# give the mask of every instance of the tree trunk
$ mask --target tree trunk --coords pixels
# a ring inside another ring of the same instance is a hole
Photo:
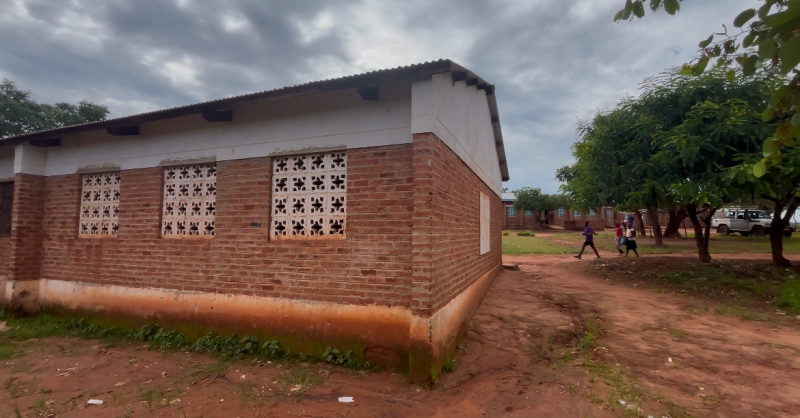
[[[791,216],[796,210],[798,205],[794,202],[790,203],[786,209],[787,214],[785,218],[781,215],[784,209],[782,202],[776,202],[769,234],[771,246],[771,252],[773,265],[777,267],[782,267],[786,268],[791,266],[790,261],[783,256],[783,230],[787,225]]]
[[[672,209],[669,210],[669,219],[666,227],[664,233],[664,238],[681,238],[680,234],[679,229],[687,215],[686,210],[682,207],[676,211]]]
[[[637,228],[638,232],[641,236],[645,237],[647,236],[646,231],[643,220],[641,211],[637,209],[635,210],[634,211],[635,219],[635,223],[638,223]]]
[[[663,245],[662,233],[658,216],[658,212],[657,208],[647,208],[647,212],[648,216],[651,220],[652,231],[655,239],[655,246],[662,247]]]
[[[711,257],[709,251],[708,246],[710,235],[710,218],[706,225],[705,230],[698,219],[697,208],[697,204],[691,204],[685,206],[693,226],[698,252],[698,257],[700,262],[707,263],[711,261]]]

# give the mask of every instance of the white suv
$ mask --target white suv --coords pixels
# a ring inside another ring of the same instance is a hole
[[[743,236],[762,236],[769,232],[772,222],[771,218],[765,211],[759,210],[735,209],[722,209],[723,217],[712,219],[712,227],[716,229],[719,234],[725,236],[730,234],[730,232],[738,232]],[[794,228],[789,228],[783,233],[789,237]]]

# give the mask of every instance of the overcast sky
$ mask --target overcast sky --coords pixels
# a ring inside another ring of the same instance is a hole
[[[576,122],[615,105],[624,95],[636,95],[639,81],[695,57],[698,42],[731,22],[737,13],[758,3],[754,0],[686,0],[675,18],[661,12],[633,22],[612,23],[613,14],[624,4],[623,0],[523,0],[292,1],[92,0],[50,1],[0,0],[0,78],[9,78],[21,88],[34,91],[36,100],[46,102],[87,100],[108,106],[113,117],[347,75],[445,58],[452,59],[495,85],[511,178],[507,185],[511,190],[525,186],[539,187],[550,193],[558,191],[554,170],[573,161],[569,150],[575,139]]]

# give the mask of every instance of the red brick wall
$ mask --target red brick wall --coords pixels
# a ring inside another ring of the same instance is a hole
[[[43,231],[42,224],[44,213],[44,203],[45,177],[27,174],[16,174],[14,184],[14,194],[12,210],[12,224],[11,237],[8,243],[8,254],[10,259],[7,266],[8,279],[21,280],[39,280],[41,260]]]
[[[414,134],[415,205],[414,214],[414,278],[415,296],[413,308],[416,315],[434,313],[483,275],[501,264],[501,230],[504,210],[499,196],[494,192],[451,150],[434,134]],[[490,252],[480,255],[479,223],[480,219],[480,194],[481,190],[490,197],[491,235]],[[430,253],[430,261],[423,263],[424,255]]]
[[[535,213],[530,217],[525,217],[525,210],[515,210],[515,217],[508,217],[508,207],[513,207],[513,203],[509,202],[503,202],[501,211],[502,213],[502,230],[533,230],[535,226]],[[546,218],[542,214],[542,221],[544,222]]]
[[[347,240],[269,241],[271,172],[270,158],[262,158],[218,162],[216,236],[212,239],[160,239],[160,221],[163,169],[159,167],[122,171],[118,238],[77,239],[80,183],[79,174],[47,177],[44,252],[42,278],[137,287],[149,287],[349,303],[407,307],[411,305],[411,228],[413,204],[412,169],[412,145],[402,145],[348,150]]]

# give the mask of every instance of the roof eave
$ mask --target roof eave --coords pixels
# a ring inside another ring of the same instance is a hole
[[[71,126],[26,134],[0,139],[0,146],[21,144],[33,140],[50,139],[81,132],[135,125],[229,108],[236,106],[349,89],[386,83],[448,72],[461,75],[485,89],[491,117],[497,154],[503,181],[508,181],[509,177],[502,137],[496,100],[494,93],[494,86],[488,83],[469,70],[449,60],[439,60],[431,62],[333,79],[313,82],[299,85],[204,102],[128,116],[97,122]]]

